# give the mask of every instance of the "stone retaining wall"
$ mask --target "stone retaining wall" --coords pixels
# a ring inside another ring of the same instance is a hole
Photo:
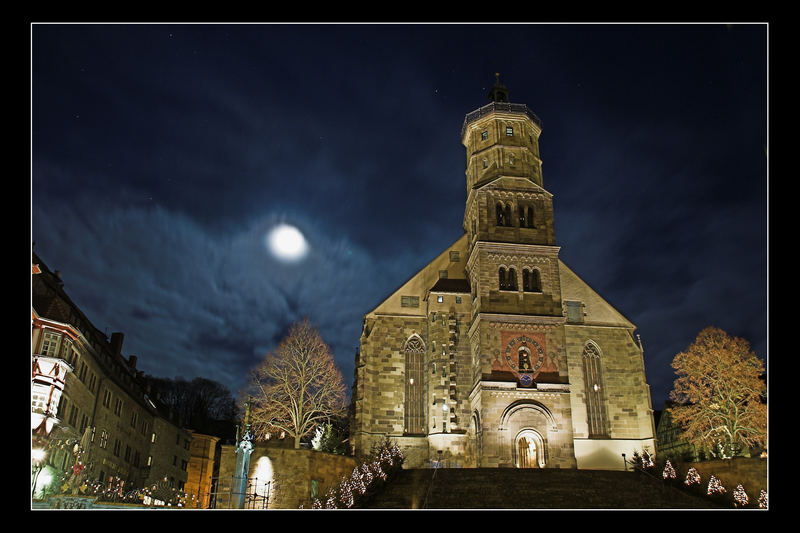
[[[732,493],[738,484],[742,484],[751,500],[757,499],[762,489],[768,492],[767,481],[768,466],[767,459],[739,457],[729,460],[717,460],[683,463],[676,473],[684,479],[690,466],[696,468],[701,477],[703,485],[707,485],[711,475],[716,476],[722,483],[728,493]]]

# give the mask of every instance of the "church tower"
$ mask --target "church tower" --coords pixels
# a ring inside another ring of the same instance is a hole
[[[360,346],[356,354],[350,441],[357,453],[367,453],[372,446],[387,437],[398,444],[406,456],[404,467],[448,466],[481,467],[623,469],[622,455],[655,448],[651,402],[644,372],[643,351],[631,323],[561,261],[555,235],[552,195],[544,188],[539,143],[543,123],[525,104],[511,103],[509,90],[497,79],[489,94],[489,103],[465,115],[460,137],[466,150],[466,202],[462,224],[463,234],[364,317]]]
[[[509,90],[499,83],[499,78],[489,94],[490,103],[468,114],[462,128],[462,141],[467,153],[467,199],[464,217],[464,228],[468,236],[468,255],[466,273],[471,286],[472,320],[468,333],[473,361],[473,382],[471,430],[481,442],[481,466],[515,466],[532,461],[545,465],[545,459],[567,468],[576,466],[572,448],[572,430],[567,368],[563,335],[564,318],[559,273],[558,247],[555,242],[552,195],[544,189],[538,144],[543,124],[526,105],[509,103]],[[523,435],[517,435],[524,427],[529,431]]]

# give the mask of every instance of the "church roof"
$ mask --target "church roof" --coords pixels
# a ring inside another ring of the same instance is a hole
[[[470,293],[471,288],[468,279],[455,279],[443,278],[445,279],[440,279],[430,288],[430,292],[455,293]]]

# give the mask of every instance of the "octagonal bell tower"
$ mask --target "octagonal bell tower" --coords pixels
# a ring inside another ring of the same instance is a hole
[[[472,313],[469,334],[473,371],[471,400],[473,448],[481,450],[478,460],[481,466],[518,466],[517,442],[538,443],[537,461],[543,466],[574,467],[568,388],[568,368],[564,352],[563,315],[558,252],[555,239],[552,195],[544,189],[539,144],[542,122],[526,105],[509,102],[509,89],[501,84],[496,73],[496,82],[488,94],[490,103],[466,115],[461,135],[467,158],[466,171],[467,199],[463,223],[468,240],[467,274],[471,291]]]

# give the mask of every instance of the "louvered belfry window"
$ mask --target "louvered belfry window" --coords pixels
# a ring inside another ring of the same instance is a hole
[[[589,437],[607,437],[608,433],[607,420],[605,406],[600,361],[600,354],[597,346],[590,342],[585,347],[583,353],[583,365],[587,411],[587,417]]]
[[[413,335],[406,343],[404,350],[405,354],[405,390],[404,413],[404,433],[409,434],[423,434],[425,430],[424,369],[425,347],[420,338]]]

